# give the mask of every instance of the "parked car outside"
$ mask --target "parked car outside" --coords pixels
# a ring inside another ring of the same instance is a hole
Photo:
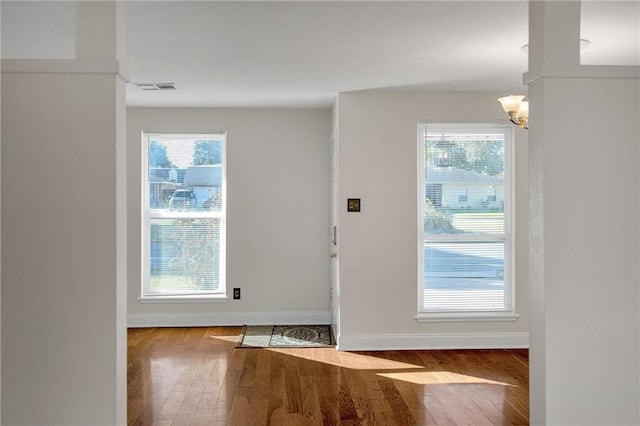
[[[170,199],[169,206],[169,210],[173,211],[177,211],[193,209],[197,208],[197,197],[191,189],[177,189],[172,195]]]

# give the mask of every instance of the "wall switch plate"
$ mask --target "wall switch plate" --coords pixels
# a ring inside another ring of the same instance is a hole
[[[233,288],[233,299],[236,300],[240,300],[241,298],[241,289],[239,288]]]

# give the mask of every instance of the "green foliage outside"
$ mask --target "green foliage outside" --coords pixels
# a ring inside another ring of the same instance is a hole
[[[424,216],[424,232],[428,234],[457,233],[456,229],[452,224],[450,218],[436,208],[431,200],[427,198],[425,203]]]
[[[197,140],[194,145],[193,162],[194,166],[203,165],[211,165],[220,164],[222,161],[222,144],[220,141],[208,140]]]
[[[489,140],[477,141],[469,142],[461,141],[451,142],[451,166],[457,168],[494,176],[498,176],[504,173],[504,141],[498,140]],[[437,152],[436,144],[440,141],[428,139],[427,144],[427,152]],[[428,165],[432,165],[431,156],[427,156]]]
[[[151,276],[151,288],[157,291],[159,286],[171,288],[172,290],[193,291],[216,291],[219,286],[219,255],[220,251],[219,236],[219,219],[175,219],[165,224],[152,224],[152,242],[161,243],[164,247],[162,264],[165,265],[162,270]]]
[[[427,234],[456,234],[469,232],[474,233],[478,232],[478,228],[482,229],[483,233],[495,234],[500,234],[504,232],[504,213],[500,212],[457,212],[447,210],[446,214],[434,206],[430,199],[426,200],[424,214],[424,232]]]
[[[150,286],[150,290],[153,292],[163,293],[178,292],[195,292],[199,290],[193,279],[189,277],[173,275],[151,275]]]
[[[175,167],[169,158],[168,159],[167,149],[165,145],[159,142],[155,141],[151,141],[149,147],[149,166],[152,168],[170,168]]]

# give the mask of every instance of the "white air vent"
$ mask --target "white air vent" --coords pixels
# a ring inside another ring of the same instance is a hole
[[[176,87],[174,83],[135,83],[133,84],[139,87],[143,90],[155,91],[162,90],[176,90]]]
[[[175,84],[173,83],[156,83],[155,85],[158,89],[159,90],[176,90]]]

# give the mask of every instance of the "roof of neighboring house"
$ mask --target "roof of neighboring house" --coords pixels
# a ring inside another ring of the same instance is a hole
[[[434,184],[457,183],[503,183],[503,178],[484,174],[473,171],[461,169],[454,167],[447,167],[427,166],[427,184]]]
[[[221,184],[221,174],[222,170],[220,165],[208,165],[206,166],[193,166],[188,168],[185,175],[183,183],[184,186],[212,186]]]
[[[149,182],[169,182],[169,173],[172,168],[150,168],[149,173]],[[175,168],[177,173],[177,177],[176,182],[178,183],[182,183],[185,177],[187,170],[183,168],[179,169]]]

